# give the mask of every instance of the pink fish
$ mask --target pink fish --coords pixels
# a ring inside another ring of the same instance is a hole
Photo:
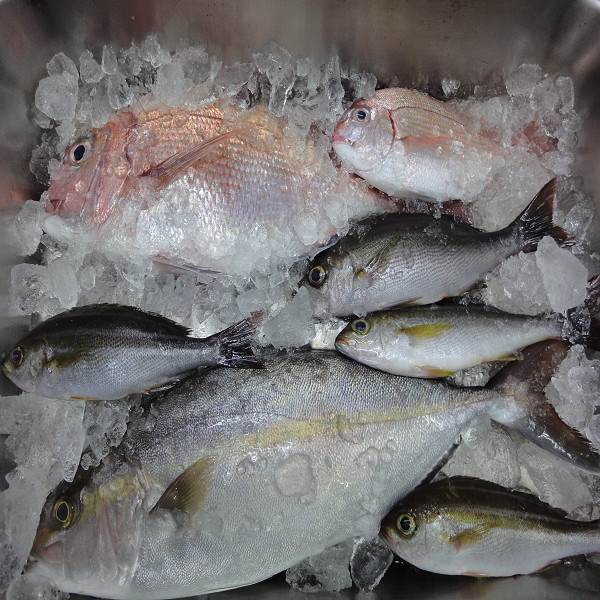
[[[335,152],[359,175],[376,188],[393,196],[422,198],[427,200],[444,201],[453,199],[472,200],[482,191],[503,164],[509,150],[489,137],[454,106],[434,99],[415,90],[392,88],[377,91],[372,98],[357,100],[344,114],[334,130],[332,141]]]
[[[124,226],[116,216],[135,207],[136,221],[127,228],[137,249],[172,263],[223,272],[251,269],[275,257],[288,262],[309,255],[347,229],[349,221],[396,208],[393,202],[370,189],[360,180],[334,167],[325,147],[308,138],[283,131],[287,121],[275,117],[261,106],[246,110],[216,103],[193,110],[173,108],[118,112],[104,127],[90,131],[68,148],[54,180],[42,197],[48,211],[63,216],[78,215],[97,226],[114,226],[123,236]]]

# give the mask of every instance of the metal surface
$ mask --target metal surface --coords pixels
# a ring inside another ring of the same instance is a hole
[[[224,1],[164,0],[5,0],[0,2],[0,211],[14,210],[23,201],[41,192],[28,170],[28,160],[41,132],[29,118],[36,85],[45,74],[45,64],[56,52],[63,51],[76,61],[83,49],[91,49],[97,56],[105,43],[126,46],[156,30],[162,43],[173,48],[182,35],[194,41],[202,37],[209,45],[209,51],[220,54],[225,61],[244,60],[270,40],[280,43],[294,55],[324,59],[335,49],[345,64],[372,72],[384,83],[394,80],[400,85],[439,89],[442,76],[456,77],[475,86],[493,82],[523,62],[539,63],[545,71],[572,76],[576,92],[576,107],[583,120],[576,168],[597,203],[600,195],[600,4],[594,0],[505,0],[387,0],[376,2],[353,0],[293,0]],[[371,598],[547,597],[552,598],[593,597],[597,593],[576,587],[583,581],[592,590],[599,590],[597,570],[591,567],[583,571],[558,570],[548,577],[524,577],[494,583],[420,575],[397,566]],[[7,316],[6,300],[12,260],[0,235],[0,351],[4,351],[24,324]],[[224,599],[270,597],[305,598],[287,587],[280,577],[273,582],[218,595]],[[11,392],[3,381],[0,393]],[[344,597],[354,597],[356,591],[344,593]]]

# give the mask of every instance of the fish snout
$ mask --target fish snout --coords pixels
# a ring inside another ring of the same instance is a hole
[[[340,144],[344,144],[352,146],[353,144],[354,143],[340,133],[337,128],[336,128],[333,133],[332,138],[332,145],[336,144],[336,143]]]
[[[64,203],[64,199],[46,197],[44,200],[44,208],[46,212],[54,215],[58,213],[59,210],[63,207]]]

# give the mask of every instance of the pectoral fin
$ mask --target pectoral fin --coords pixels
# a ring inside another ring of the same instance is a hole
[[[154,177],[157,181],[160,187],[166,186],[181,175],[184,171],[206,155],[217,146],[242,133],[248,129],[248,127],[231,130],[193,145],[189,148],[175,154],[159,164],[150,168],[144,175]]]
[[[155,505],[151,510],[150,515],[158,509],[173,510],[193,514],[197,512],[203,508],[208,488],[212,478],[214,463],[213,459],[209,457],[200,460],[189,467],[174,481],[169,486]]]
[[[488,534],[491,530],[495,529],[498,525],[494,523],[481,523],[456,535],[449,538],[448,540],[455,548],[458,551],[472,547],[482,541]]]
[[[523,360],[523,354],[520,352],[512,352],[514,353],[509,353],[498,356],[491,359],[492,360],[500,361],[504,361]]]
[[[405,151],[406,155],[416,153],[425,154],[429,153],[438,155],[440,149],[444,156],[457,155],[456,144],[456,139],[439,136],[418,136],[408,136],[401,138]]]
[[[393,237],[373,255],[363,268],[358,270],[355,274],[355,278],[362,277],[367,277],[371,278],[377,271],[382,270],[391,254],[402,238],[402,234],[398,234]]]

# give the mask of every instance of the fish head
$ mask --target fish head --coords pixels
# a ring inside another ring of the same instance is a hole
[[[43,193],[41,198],[48,213],[64,216],[79,216],[86,221],[99,225],[107,219],[121,194],[131,166],[126,150],[127,142],[133,123],[131,113],[124,113],[109,121],[104,127],[92,130],[78,139],[65,150],[62,162],[53,175],[53,179],[48,189]]]
[[[102,475],[103,466],[85,471],[81,468],[72,483],[63,482],[49,495],[43,508],[31,551],[29,571],[51,579],[59,589],[71,592],[96,595],[99,589],[111,597],[124,597],[123,588],[133,575],[141,540],[143,492],[136,476],[118,475],[108,482]],[[121,590],[120,594],[114,594],[114,589]]]
[[[324,319],[333,316],[346,316],[353,313],[347,309],[347,299],[353,297],[353,287],[354,279],[353,275],[352,258],[344,252],[332,247],[316,256],[304,281],[304,286],[308,290],[310,303],[315,317]]]
[[[366,100],[362,99],[355,102],[342,116],[335,128],[332,138],[332,145],[339,158],[348,163],[359,174],[364,171],[374,171],[381,167],[392,149],[395,135],[394,124],[390,110],[378,102],[376,97]]]
[[[335,341],[335,346],[338,351],[349,357],[361,361],[359,362],[368,361],[370,356],[376,358],[382,354],[382,342],[375,315],[368,315],[353,320],[339,333]]]
[[[30,335],[24,338],[8,353],[1,366],[3,372],[7,378],[24,391],[31,393],[37,393],[44,396],[48,396],[40,391],[43,386],[39,386],[44,378],[45,365],[47,361],[46,348],[46,344],[43,338]]]
[[[380,535],[397,556],[418,567],[428,563],[430,558],[437,533],[436,522],[440,516],[433,507],[425,505],[416,505],[411,502],[401,502],[384,518],[381,524]]]

